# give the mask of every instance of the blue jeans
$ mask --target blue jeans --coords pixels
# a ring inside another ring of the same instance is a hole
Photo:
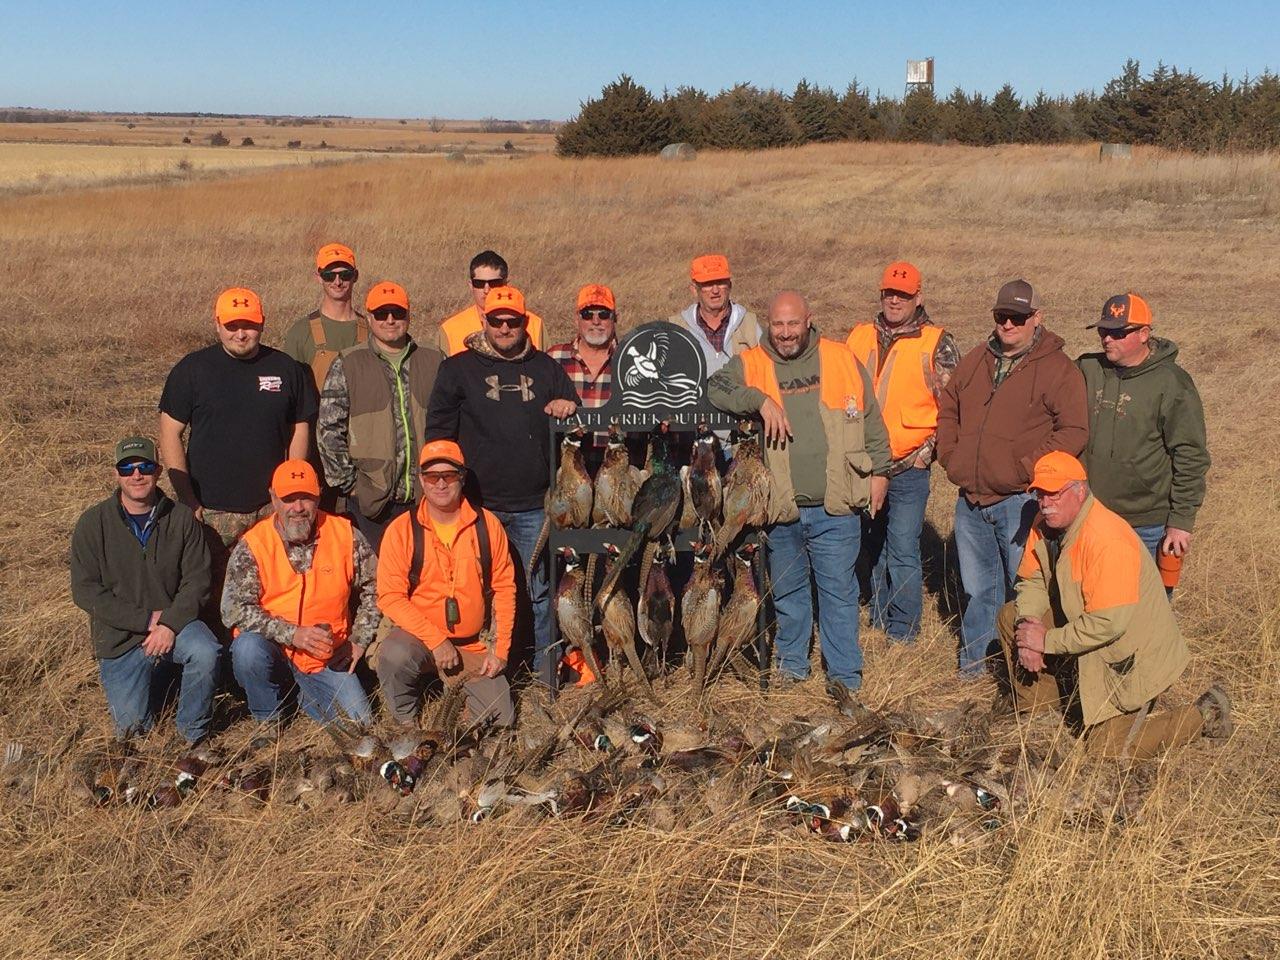
[[[546,551],[530,577],[527,573],[530,557],[537,541],[545,516],[543,509],[516,512],[492,511],[502,524],[515,554],[517,589],[516,633],[513,639],[513,648],[532,635],[534,643],[533,669],[539,677],[546,667],[547,651],[550,642],[549,601],[549,586],[545,563]]]
[[[804,678],[810,674],[809,649],[813,625],[811,578],[817,583],[819,639],[828,677],[855,691],[861,686],[863,661],[859,640],[859,598],[855,567],[861,539],[861,519],[859,515],[833,516],[820,507],[799,507],[800,520],[771,527],[768,536],[768,558],[777,622],[776,655],[778,669],[789,677]]]
[[[1154,525],[1138,526],[1132,527],[1140,540],[1149,551],[1154,559],[1158,564],[1160,546],[1167,532],[1164,523]],[[1166,596],[1172,600],[1174,588],[1166,587]]]
[[[1037,508],[1036,502],[1029,493],[1012,494],[994,504],[983,507],[972,505],[961,494],[956,503],[954,531],[965,603],[961,626],[960,668],[962,673],[972,676],[980,674],[996,635],[996,617],[1001,606],[1012,598],[1016,574]]]
[[[882,511],[874,518],[864,521],[865,552],[871,567],[871,624],[885,631],[891,640],[912,642],[919,632],[923,601],[923,590],[920,541],[930,488],[930,470],[926,468],[911,468],[891,477]]]
[[[337,718],[339,711],[360,724],[371,724],[373,716],[367,697],[356,674],[326,669],[307,674],[294,667],[278,644],[254,632],[241,632],[232,643],[231,654],[234,676],[245,691],[250,712],[258,722],[267,722],[277,719],[290,688],[296,683],[300,692],[300,705],[308,716],[320,723],[326,723]]]
[[[212,705],[221,646],[207,625],[199,620],[193,620],[177,634],[171,652],[157,659],[148,656],[140,645],[117,657],[98,661],[100,677],[105,692],[117,737],[123,738],[148,731],[152,725],[164,691],[158,680],[163,672],[155,669],[160,662],[182,667],[176,717],[178,732],[190,743],[196,743],[207,735],[212,718]]]

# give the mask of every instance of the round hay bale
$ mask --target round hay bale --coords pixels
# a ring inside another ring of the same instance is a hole
[[[1132,160],[1132,145],[1127,143],[1101,143],[1099,157],[1100,162],[1110,160]]]
[[[669,161],[674,160],[691,161],[696,158],[696,149],[690,144],[686,142],[667,144],[660,152],[660,159]]]

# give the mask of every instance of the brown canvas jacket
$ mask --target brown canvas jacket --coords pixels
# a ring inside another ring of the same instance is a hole
[[[970,503],[986,506],[1026,489],[1035,461],[1050,451],[1059,450],[1078,456],[1085,446],[1088,433],[1088,413],[1083,376],[1063,351],[1064,340],[1044,327],[1027,357],[1019,361],[998,387],[994,387],[995,357],[985,342],[964,355],[939,400],[937,455],[948,476]]]

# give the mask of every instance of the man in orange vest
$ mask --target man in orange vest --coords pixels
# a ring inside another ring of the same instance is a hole
[[[844,343],[822,338],[812,323],[807,301],[796,291],[782,291],[770,303],[765,339],[735,356],[709,380],[709,398],[714,405],[732,414],[762,417],[767,443],[766,457],[771,476],[768,509],[769,564],[777,616],[776,660],[784,681],[799,681],[809,676],[813,619],[811,574],[817,588],[819,637],[828,680],[827,691],[845,713],[853,713],[853,695],[862,683],[862,656],[859,644],[858,589],[854,570],[861,538],[860,510],[877,513],[885,497],[890,456],[889,440],[869,375]]]
[[[340,712],[363,725],[372,722],[372,711],[355,668],[376,631],[380,618],[376,600],[376,558],[366,539],[347,518],[319,510],[320,483],[314,467],[303,459],[287,460],[274,471],[270,492],[273,513],[253,526],[237,544],[229,559],[221,609],[223,621],[237,633],[230,650],[235,677],[246,692],[250,712],[260,723],[277,720],[287,695],[295,684],[300,689],[302,709],[319,723],[334,720]]]
[[[863,524],[863,552],[871,568],[871,625],[885,631],[891,641],[912,642],[919,631],[923,598],[920,541],[930,486],[930,466],[934,457],[938,399],[960,357],[953,335],[933,325],[922,303],[921,272],[911,263],[901,261],[890,264],[883,272],[880,289],[881,310],[872,322],[854,327],[847,344],[871,376],[890,440],[892,460],[884,509]]]
[[[485,250],[472,257],[469,268],[470,291],[474,303],[442,321],[439,333],[439,349],[446,358],[467,350],[466,341],[469,336],[482,330],[485,325],[485,299],[491,289],[508,286],[508,263],[495,251]],[[539,315],[529,312],[526,321],[526,332],[534,348],[544,350],[543,321]]]
[[[1154,560],[1130,524],[1093,497],[1083,465],[1072,455],[1056,450],[1037,459],[1029,485],[1039,509],[1017,571],[1016,602],[1004,605],[998,616],[998,629],[1004,652],[1009,686],[1017,708],[1028,712],[1063,701],[1069,716],[1077,715],[1090,753],[1143,760],[1202,735],[1221,740],[1232,732],[1231,703],[1224,689],[1213,685],[1192,704],[1169,710],[1155,711],[1156,700],[1180,678],[1189,660],[1189,652],[1170,607]]]
[[[467,466],[460,446],[452,439],[437,439],[425,445],[419,458],[422,498],[414,512],[397,517],[385,531],[378,572],[378,603],[394,625],[379,651],[377,670],[388,710],[400,724],[415,724],[425,683],[437,675],[447,684],[462,683],[473,723],[492,715],[500,726],[509,727],[514,723],[514,708],[505,671],[509,656],[516,609],[515,569],[503,525],[494,514],[462,498]]]

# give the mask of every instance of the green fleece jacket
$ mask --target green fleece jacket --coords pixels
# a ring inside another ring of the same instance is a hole
[[[1089,439],[1082,456],[1095,497],[1134,526],[1164,525],[1191,531],[1205,494],[1205,478],[1210,465],[1202,403],[1191,377],[1176,362],[1178,351],[1173,342],[1152,336],[1150,357],[1134,368],[1115,367],[1100,353],[1084,354],[1076,361],[1085,378],[1089,410]]]
[[[94,657],[110,660],[129,651],[147,637],[152,611],[161,610],[159,622],[178,633],[196,618],[210,591],[211,578],[210,553],[204,529],[189,509],[161,494],[153,520],[154,528],[144,548],[124,518],[118,492],[85,511],[77,522],[72,539],[70,560],[72,597],[75,604],[90,615]]]
[[[823,506],[826,491],[827,437],[819,410],[819,331],[811,325],[808,346],[796,357],[786,361],[780,358],[766,335],[759,344],[774,362],[784,409],[792,428],[793,440],[789,447],[790,472],[797,506]],[[745,384],[742,360],[737,355],[709,379],[708,390],[710,401],[720,409],[742,414],[757,413],[766,398],[763,392]],[[860,363],[866,408],[863,416],[864,448],[871,460],[873,475],[886,475],[891,459],[889,440],[870,376]]]

